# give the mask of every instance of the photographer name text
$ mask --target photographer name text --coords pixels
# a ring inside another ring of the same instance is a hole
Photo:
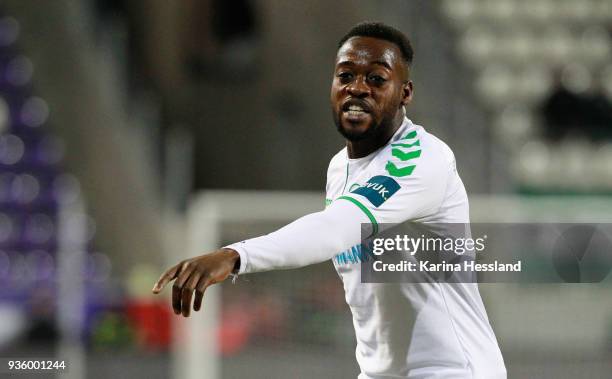
[[[491,263],[478,263],[474,261],[464,261],[460,263],[450,263],[443,261],[439,263],[433,263],[429,261],[415,261],[403,260],[396,263],[384,263],[381,261],[375,261],[373,264],[374,271],[381,272],[522,272],[522,261],[519,260],[514,263],[500,263],[497,260]]]

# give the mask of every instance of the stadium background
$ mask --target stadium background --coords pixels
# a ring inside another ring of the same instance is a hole
[[[215,290],[205,301],[200,330],[197,318],[188,324],[171,315],[168,290],[160,300],[149,295],[152,284],[167,265],[205,248],[194,243],[216,225],[213,238],[222,243],[270,231],[319,200],[322,207],[327,162],[342,145],[330,117],[329,88],[337,40],[358,20],[382,20],[409,34],[415,49],[415,97],[408,116],[448,143],[455,152],[460,172],[479,218],[506,220],[517,204],[532,210],[544,203],[552,221],[573,221],[571,209],[580,209],[582,220],[608,221],[612,197],[612,3],[608,0],[289,1],[155,0],[42,1],[6,0],[0,1],[0,340],[0,357],[69,357],[66,377],[231,378],[309,377],[355,378],[353,329],[340,282],[329,263],[300,270],[253,275]],[[609,276],[602,284],[483,285],[482,292],[512,378],[606,378],[612,371],[612,295]],[[197,212],[213,203],[222,212],[243,203],[224,223]],[[193,372],[199,367],[209,367],[206,373]]]

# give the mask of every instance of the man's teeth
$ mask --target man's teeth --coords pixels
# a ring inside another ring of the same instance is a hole
[[[357,105],[352,105],[348,107],[348,109],[347,113],[354,116],[359,115],[365,112],[363,108]]]

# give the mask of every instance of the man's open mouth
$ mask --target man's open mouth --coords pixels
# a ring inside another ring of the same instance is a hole
[[[361,101],[354,99],[346,101],[342,108],[343,114],[348,118],[357,120],[363,118],[370,113],[369,107]]]

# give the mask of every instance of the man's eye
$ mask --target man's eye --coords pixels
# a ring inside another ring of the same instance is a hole
[[[369,78],[372,82],[381,84],[385,82],[386,80],[386,79],[378,75],[371,75]]]
[[[343,81],[349,80],[354,76],[351,73],[347,72],[342,72],[337,75],[340,80]]]

